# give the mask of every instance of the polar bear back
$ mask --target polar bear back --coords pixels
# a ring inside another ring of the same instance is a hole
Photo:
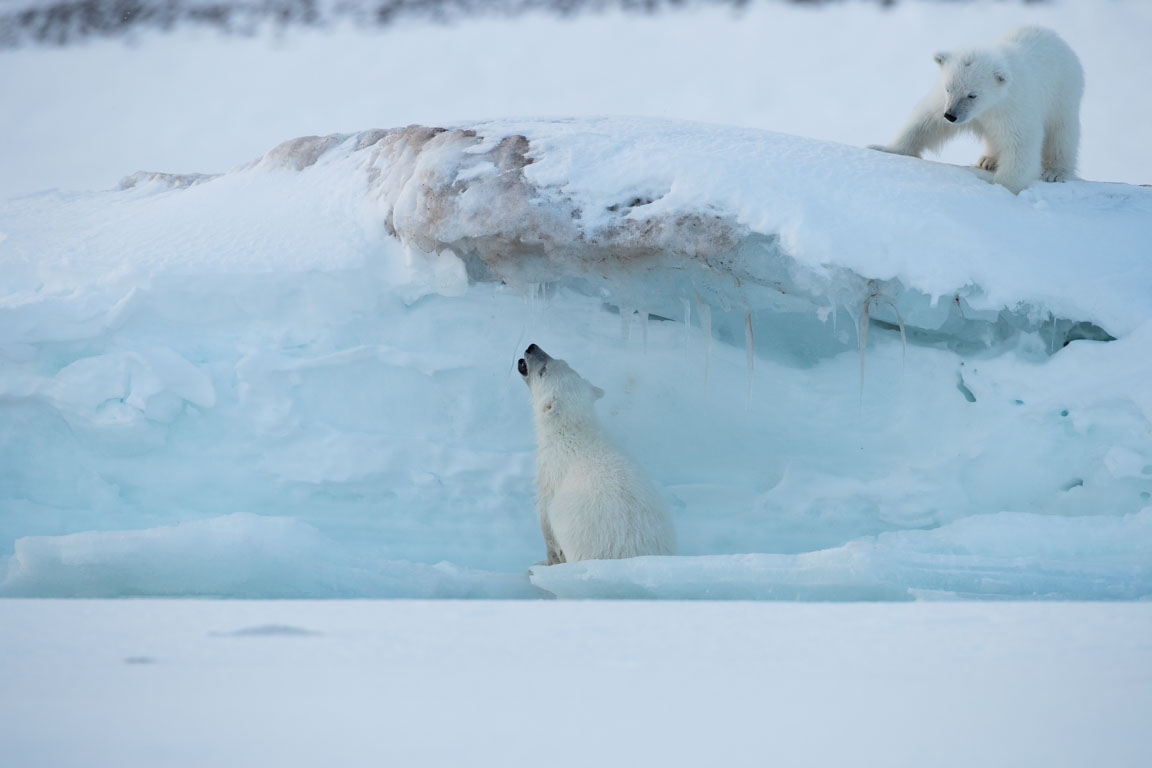
[[[635,463],[601,435],[587,444],[587,450],[570,455],[561,472],[553,474],[551,479],[555,482],[548,511],[549,522],[567,562],[589,559],[624,558],[645,555],[669,555],[674,553],[674,534],[658,494]]]
[[[1007,62],[1010,77],[1009,84],[1013,97],[1005,101],[1016,111],[1028,114],[1043,114],[1045,125],[1054,120],[1063,120],[1069,115],[1077,115],[1084,88],[1084,73],[1078,57],[1068,44],[1053,31],[1037,26],[1025,26],[1016,29],[1006,35],[994,48]]]

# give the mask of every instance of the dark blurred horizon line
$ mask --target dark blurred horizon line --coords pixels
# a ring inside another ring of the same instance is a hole
[[[11,10],[0,11],[0,49],[26,45],[61,47],[90,39],[133,39],[137,33],[168,32],[181,28],[211,29],[225,35],[247,36],[294,27],[322,29],[343,26],[375,30],[385,28],[403,19],[444,24],[479,18],[512,18],[530,13],[542,13],[564,18],[614,11],[636,14],[653,14],[706,6],[728,7],[738,12],[755,5],[841,5],[851,2],[885,7],[898,4],[900,0],[0,0],[0,9],[7,5]],[[1022,4],[1042,3],[1048,0],[1005,0]],[[971,2],[975,0],[937,0],[948,3]]]

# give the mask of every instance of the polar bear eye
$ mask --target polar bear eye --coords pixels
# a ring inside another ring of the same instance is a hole
[[[973,93],[968,94],[967,98],[969,99],[973,99],[977,98],[977,94],[973,92]]]
[[[547,369],[547,365],[545,364],[546,365],[542,366],[538,374],[539,377],[543,377]]]

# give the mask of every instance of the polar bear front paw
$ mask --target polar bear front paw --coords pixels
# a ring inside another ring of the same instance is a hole
[[[983,155],[978,161],[974,167],[991,172],[995,172],[998,166],[998,161],[995,156],[987,155]]]
[[[1072,173],[1065,169],[1057,168],[1048,168],[1043,170],[1041,175],[1041,179],[1046,182],[1064,182],[1074,177]]]

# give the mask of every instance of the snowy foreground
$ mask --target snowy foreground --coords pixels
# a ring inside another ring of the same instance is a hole
[[[236,765],[559,766],[615,765],[837,766],[1035,768],[1144,768],[1152,745],[1152,604],[894,604],[429,602],[67,601],[0,601],[0,735],[5,765],[111,767]]]
[[[260,597],[689,597],[819,599],[1008,598],[1135,599],[1152,597],[1152,260],[1152,189],[1100,183],[1039,184],[1016,197],[972,170],[768,132],[667,121],[605,118],[405,128],[293,140],[222,176],[135,173],[113,192],[39,194],[0,204],[0,506],[0,594],[11,596],[194,595]],[[672,507],[683,557],[527,569],[544,553],[533,507],[534,445],[527,398],[513,361],[535,341],[607,391],[600,418],[651,473]]]

